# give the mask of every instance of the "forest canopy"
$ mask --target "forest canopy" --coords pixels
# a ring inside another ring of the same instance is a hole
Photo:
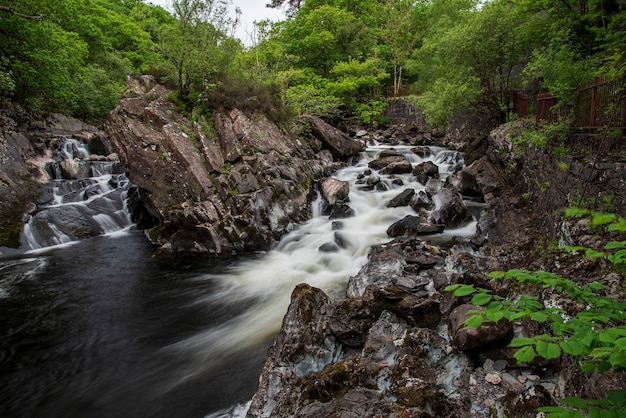
[[[256,21],[251,46],[233,37],[239,16],[235,5],[225,0],[173,0],[170,11],[139,0],[0,0],[0,94],[36,110],[61,112],[89,120],[102,120],[119,101],[128,74],[150,74],[175,89],[178,101],[188,107],[216,108],[237,106],[271,112],[287,110],[291,114],[308,112],[327,116],[354,117],[365,123],[383,120],[385,97],[406,92],[416,95],[431,124],[443,124],[452,111],[469,106],[484,106],[501,119],[507,118],[511,91],[550,91],[566,103],[579,83],[597,75],[618,78],[626,76],[626,21],[625,0],[496,0],[479,2],[474,0],[272,0],[267,7],[280,7],[287,12],[283,22]]]

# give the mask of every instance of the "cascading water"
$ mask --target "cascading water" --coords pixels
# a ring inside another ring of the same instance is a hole
[[[22,245],[24,249],[37,249],[70,242],[84,238],[117,231],[129,227],[132,223],[128,212],[125,207],[126,193],[130,185],[119,162],[92,158],[85,144],[73,138],[68,138],[58,146],[53,162],[48,164],[48,170],[53,179],[51,191],[43,200],[47,199],[30,218],[22,232]]]
[[[350,182],[350,207],[355,211],[352,217],[332,220],[321,214],[321,198],[313,203],[313,218],[284,237],[274,250],[239,260],[213,259],[152,258],[151,247],[139,232],[125,227],[121,233],[84,240],[69,248],[62,246],[29,254],[21,258],[0,260],[0,327],[0,416],[30,416],[103,417],[107,416],[166,417],[239,416],[246,413],[243,404],[254,392],[266,349],[279,329],[294,286],[305,281],[335,297],[343,296],[348,279],[366,263],[369,247],[391,240],[386,233],[390,224],[414,212],[410,207],[387,208],[389,201],[406,188],[425,189],[411,174],[393,175],[374,174],[380,177],[381,186],[373,189],[366,184],[368,163],[391,147],[375,146],[368,149],[354,165],[337,172],[335,178]],[[94,180],[69,180],[94,186],[94,192],[78,191],[63,182],[55,183],[57,198],[47,209],[60,208],[63,203],[80,211],[102,195],[115,202],[113,214],[124,208],[116,202],[123,197],[124,189],[106,189],[113,183],[125,184],[125,178],[108,173]],[[462,154],[435,147],[425,147],[417,154],[409,147],[393,147],[414,165],[427,160],[438,165],[440,179],[463,166]],[[438,235],[437,240],[474,235],[475,221]],[[72,145],[64,161],[80,153],[80,145]],[[325,244],[342,242],[331,251],[324,250]],[[39,234],[56,237],[48,242],[63,241],[56,233]],[[104,233],[108,229],[97,218],[95,222]]]

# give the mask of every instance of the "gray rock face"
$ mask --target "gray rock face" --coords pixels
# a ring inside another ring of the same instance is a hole
[[[323,147],[329,150],[334,157],[341,158],[356,155],[365,149],[364,143],[351,138],[347,135],[339,130],[328,124],[319,118],[311,115],[307,115],[303,117],[305,121],[309,123],[313,135],[321,141]]]
[[[154,83],[150,76],[129,78],[128,89],[119,106],[111,112],[105,126],[113,147],[127,170],[130,180],[137,185],[145,205],[161,223],[146,234],[165,251],[180,251],[224,253],[267,248],[294,225],[309,217],[313,182],[329,175],[343,165],[333,161],[333,156],[344,157],[360,151],[362,146],[314,117],[308,117],[307,121],[326,134],[323,141],[313,136],[297,138],[287,135],[263,115],[248,115],[236,110],[203,115],[192,124],[177,112],[173,103],[166,99],[167,89]]]

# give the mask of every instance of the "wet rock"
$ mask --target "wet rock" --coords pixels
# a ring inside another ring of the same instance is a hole
[[[86,178],[90,177],[91,173],[90,167],[87,162],[73,159],[71,160],[67,159],[58,163],[59,170],[61,174],[61,179],[73,179]]]
[[[433,196],[439,193],[443,188],[444,184],[440,179],[436,178],[430,178],[425,184],[425,191],[428,195]]]
[[[299,379],[307,374],[320,372],[328,365],[338,362],[343,356],[341,346],[330,331],[326,314],[331,308],[329,299],[324,292],[305,284],[300,284],[293,290],[289,308],[284,318],[282,327],[266,358],[259,382],[259,389],[254,396],[248,413],[250,417],[273,416],[292,416],[303,403],[302,392],[298,394],[291,390]]]
[[[402,155],[388,155],[369,162],[368,166],[372,169],[377,170],[381,170],[388,166],[392,164],[402,164],[407,161]]]
[[[417,212],[420,212],[421,209],[430,210],[434,209],[434,203],[429,195],[424,191],[420,191],[414,194],[411,198],[409,202],[409,206]]]
[[[328,253],[341,251],[338,245],[334,242],[330,242],[322,244],[319,248],[318,248],[320,252],[326,252]]]
[[[437,165],[431,161],[427,161],[419,164],[415,166],[413,170],[413,174],[419,182],[425,185],[429,179],[434,178],[438,178],[439,174]]]
[[[343,202],[347,201],[349,194],[349,182],[343,181],[333,178],[326,178],[319,181],[319,189],[322,196],[328,205],[335,205],[339,201]]]
[[[465,325],[465,320],[471,316],[467,311],[476,310],[483,310],[484,308],[475,306],[470,304],[463,304],[454,309],[449,316],[449,331],[452,344],[455,348],[461,351],[468,351],[472,350],[477,351],[484,350],[498,344],[505,344],[512,338],[513,332],[513,327],[511,323],[503,319],[496,323],[492,321],[485,319],[482,324],[477,327],[470,327]]]
[[[423,298],[409,292],[396,286],[390,286],[384,288],[372,287],[367,293],[365,297],[373,299],[376,306],[381,310],[388,310],[406,321],[409,325],[427,328],[431,328],[435,327],[440,323],[441,315],[439,300],[432,298]]]
[[[344,163],[333,162],[333,154],[345,156],[352,155],[362,149],[362,145],[332,129],[313,117],[306,119],[312,124],[314,133],[324,137],[324,142],[314,136],[296,137],[287,135],[265,116],[247,114],[237,109],[200,116],[199,120],[193,123],[180,114],[167,98],[169,90],[149,77],[129,77],[129,89],[117,108],[111,112],[105,126],[111,143],[127,170],[131,181],[143,191],[140,197],[158,220],[159,226],[147,231],[150,239],[167,251],[184,251],[195,241],[194,248],[207,248],[210,252],[228,253],[267,248],[295,225],[310,216],[310,201],[315,197],[310,186],[317,180],[328,176]],[[196,242],[200,235],[214,242]],[[211,134],[203,127],[212,126],[216,129]],[[348,210],[342,207],[343,216],[347,216]]]
[[[461,226],[469,222],[473,219],[471,214],[468,208],[459,194],[447,189],[443,189],[432,198],[435,203],[437,208],[433,214],[434,219],[437,223],[445,225],[452,228]]]
[[[408,215],[407,216],[391,225],[387,230],[387,234],[391,237],[396,237],[406,235],[427,235],[440,233],[445,229],[445,225],[441,224],[432,224],[422,217],[418,216]]]
[[[390,416],[395,409],[396,405],[377,390],[360,387],[349,391],[340,397],[336,398],[329,402],[325,403],[318,402],[304,406],[294,417],[301,418],[335,417],[338,418],[356,418],[380,416]]]
[[[393,207],[408,206],[410,202],[415,194],[415,189],[406,189],[395,197],[388,203],[388,207]]]
[[[323,211],[324,214],[329,216],[329,219],[340,219],[347,218],[351,217],[355,215],[354,209],[350,208],[348,204],[341,202],[339,202],[334,205],[326,207]]]
[[[406,174],[412,172],[412,167],[411,163],[407,160],[403,158],[403,161],[395,161],[390,163],[381,169],[380,172],[383,174]]]

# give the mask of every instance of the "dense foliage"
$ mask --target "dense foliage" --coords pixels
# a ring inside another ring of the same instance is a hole
[[[474,0],[272,0],[268,6],[281,7],[287,12],[284,22],[257,22],[248,47],[232,36],[240,15],[228,0],[173,0],[169,10],[138,0],[0,0],[0,95],[10,97],[38,110],[67,112],[87,119],[102,118],[118,101],[128,74],[150,73],[178,90],[180,101],[191,106],[233,106],[233,100],[211,102],[217,97],[227,97],[220,89],[229,89],[231,97],[242,97],[250,106],[254,94],[271,97],[271,109],[288,107],[292,113],[306,112],[357,118],[366,123],[381,119],[385,96],[409,90],[418,96],[430,122],[441,125],[456,109],[477,105],[485,106],[503,120],[510,109],[511,90],[551,90],[565,104],[569,102],[577,84],[595,75],[622,77],[626,74],[624,34],[626,27],[626,3],[622,0],[496,0],[481,2]],[[244,89],[231,95],[233,87],[239,85]]]

